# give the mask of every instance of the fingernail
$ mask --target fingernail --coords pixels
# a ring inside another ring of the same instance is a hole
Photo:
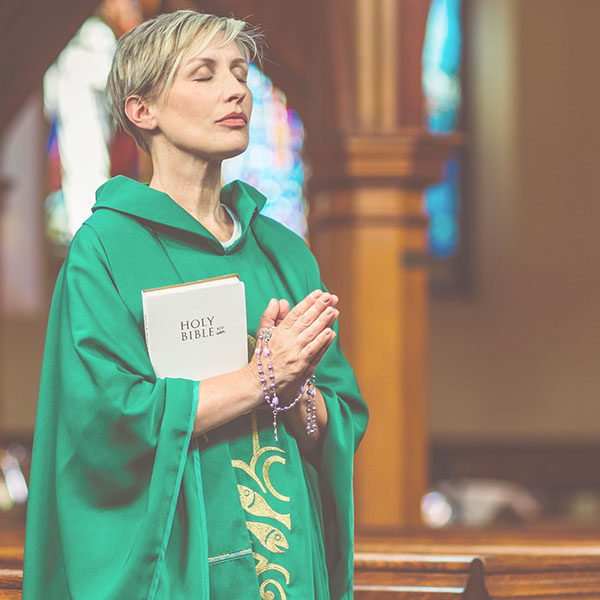
[[[325,315],[327,316],[331,316],[333,313],[334,309],[332,307],[328,307],[325,311]]]
[[[325,293],[324,295],[323,293],[322,300],[323,302],[327,302],[329,301],[331,297],[329,293]]]
[[[322,294],[322,290],[316,289],[318,290],[313,291],[311,295],[311,297],[316,299],[317,298]]]

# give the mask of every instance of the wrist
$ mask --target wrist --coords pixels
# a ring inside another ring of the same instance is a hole
[[[241,371],[246,383],[248,390],[248,396],[250,400],[250,411],[264,403],[264,396],[257,365],[254,356],[252,359]]]

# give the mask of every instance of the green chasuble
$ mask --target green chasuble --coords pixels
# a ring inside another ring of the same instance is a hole
[[[316,370],[316,383],[325,398],[329,422],[318,459],[306,460],[282,419],[279,429],[279,442],[274,442],[270,411],[260,409],[196,438],[191,436],[201,382],[172,378],[157,379],[147,354],[144,340],[141,290],[235,273],[245,282],[249,333],[254,335],[261,315],[271,297],[287,298],[293,306],[321,284],[315,260],[301,238],[259,212],[266,200],[257,190],[237,181],[223,189],[221,200],[241,219],[241,238],[226,251],[209,232],[165,194],[123,177],[116,177],[99,189],[93,214],[77,233],[58,279],[50,313],[35,434],[25,552],[24,600],[188,600],[325,600],[352,599],[353,533],[352,470],[354,453],[366,426],[368,412],[336,339]]]

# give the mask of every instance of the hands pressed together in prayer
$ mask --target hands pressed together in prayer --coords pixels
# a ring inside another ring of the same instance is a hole
[[[340,312],[335,307],[338,301],[338,296],[319,290],[315,290],[307,296],[291,310],[287,300],[271,299],[261,318],[258,334],[264,328],[274,327],[270,340],[271,360],[275,375],[278,394],[285,404],[293,399],[302,385],[313,373],[318,364],[336,336],[332,328]],[[256,357],[252,357],[251,367],[257,374]]]
[[[258,332],[273,327],[269,342],[270,357],[278,396],[284,406],[290,404],[297,395],[301,387],[312,374],[327,350],[333,342],[336,335],[332,328],[339,314],[336,308],[338,296],[316,289],[290,310],[288,300],[271,299],[260,320]],[[200,394],[194,428],[195,435],[208,431],[257,408],[270,409],[265,400],[255,354],[250,363],[241,370],[200,381]],[[324,399],[318,388],[319,383],[317,378],[315,400],[318,433],[309,437],[306,433],[306,413],[307,403],[306,394],[295,406],[285,413],[285,421],[306,453],[315,453],[320,436],[327,426],[328,416]]]
[[[271,299],[261,318],[257,335],[264,329],[273,328],[269,340],[270,359],[276,383],[277,394],[283,405],[292,405],[285,413],[285,421],[295,436],[300,446],[309,455],[317,455],[319,446],[318,441],[327,426],[328,416],[324,398],[316,386],[313,405],[316,409],[316,429],[307,436],[307,411],[310,411],[308,392],[303,394],[299,402],[294,405],[293,401],[301,388],[313,374],[316,367],[334,340],[336,335],[332,328],[340,312],[336,308],[338,297],[321,290],[314,290],[291,310],[287,300]],[[248,366],[260,380],[256,354]],[[269,408],[263,397],[259,407]]]

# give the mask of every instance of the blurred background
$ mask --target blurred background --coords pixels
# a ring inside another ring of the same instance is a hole
[[[357,525],[366,531],[389,526],[485,526],[502,523],[600,524],[600,201],[600,79],[592,66],[600,51],[598,0],[311,0],[212,0],[208,1],[92,0],[9,0],[0,6],[0,278],[0,436],[1,446],[0,518],[22,522],[47,314],[54,282],[73,232],[93,203],[93,190],[106,178],[119,173],[148,181],[151,167],[129,139],[108,132],[100,95],[116,39],[145,18],[184,7],[243,18],[264,30],[268,46],[264,64],[253,67],[249,80],[255,99],[250,149],[224,165],[224,180],[245,179],[269,196],[268,213],[304,236],[319,258],[325,283],[342,297],[341,338],[372,411],[372,421],[356,466]]]

